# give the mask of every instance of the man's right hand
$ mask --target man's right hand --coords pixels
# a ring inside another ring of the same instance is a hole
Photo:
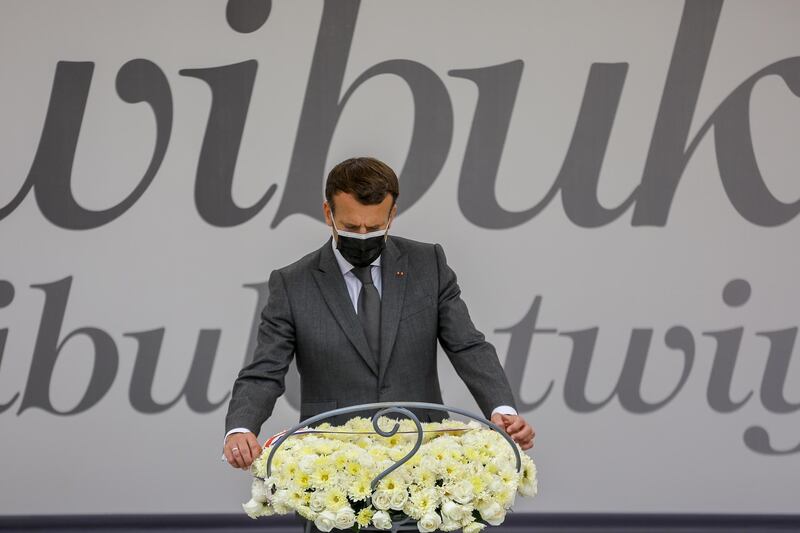
[[[224,454],[228,462],[232,467],[237,468],[248,469],[253,462],[261,453],[261,448],[255,434],[250,431],[245,433],[233,433],[227,437],[224,446]]]

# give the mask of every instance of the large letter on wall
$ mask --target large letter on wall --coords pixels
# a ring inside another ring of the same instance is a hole
[[[120,68],[116,79],[117,91],[121,99],[129,103],[146,102],[152,107],[156,123],[156,141],[151,161],[143,177],[133,191],[122,202],[103,210],[84,209],[73,197],[71,185],[73,164],[94,66],[92,62],[58,62],[49,104],[39,145],[29,174],[21,189],[11,202],[0,209],[0,221],[12,212],[21,202],[29,190],[33,187],[36,200],[44,216],[55,225],[67,229],[84,230],[101,226],[117,218],[130,208],[146,190],[159,168],[169,143],[173,116],[171,92],[165,76],[158,66],[144,59],[136,59],[128,62]]]
[[[411,141],[405,164],[399,174],[402,185],[402,208],[407,209],[421,197],[437,177],[446,159],[452,138],[453,114],[450,98],[444,85],[435,73],[420,63],[408,60],[389,60],[373,66],[359,76],[340,99],[341,89],[360,2],[352,0],[330,0],[325,3],[309,79],[284,194],[271,226],[275,227],[291,214],[302,213],[323,221],[323,216],[320,208],[328,149],[339,118],[347,102],[357,88],[369,79],[382,74],[394,74],[403,79],[411,90],[414,102],[414,122]]]

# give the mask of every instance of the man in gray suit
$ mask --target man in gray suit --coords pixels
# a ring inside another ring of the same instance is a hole
[[[262,451],[256,438],[264,421],[271,415],[277,398],[284,392],[284,376],[294,356],[301,379],[301,420],[335,408],[375,402],[412,401],[443,403],[437,371],[437,340],[485,415],[502,428],[524,449],[532,448],[535,431],[514,409],[515,400],[494,348],[472,324],[453,270],[447,265],[442,246],[387,235],[396,211],[399,184],[393,169],[373,158],[353,158],[336,165],[327,177],[323,211],[334,236],[319,249],[285,267],[271,272],[268,300],[261,314],[257,346],[252,362],[241,369],[234,384],[226,418],[225,458],[232,467],[247,468]],[[439,411],[415,410],[421,421],[438,421],[446,416]],[[327,421],[343,424],[342,418]]]

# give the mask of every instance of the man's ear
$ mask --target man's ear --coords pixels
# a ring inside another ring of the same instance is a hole
[[[389,220],[388,224],[387,225],[387,229],[389,229],[396,215],[397,211],[397,204],[395,204],[390,211]]]
[[[327,201],[323,201],[323,211],[325,218],[326,223],[328,226],[332,226],[332,219],[331,221],[332,213],[330,207]]]

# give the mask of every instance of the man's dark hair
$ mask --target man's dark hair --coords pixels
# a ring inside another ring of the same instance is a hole
[[[333,196],[339,192],[353,194],[360,203],[367,205],[373,205],[382,203],[388,193],[392,195],[392,206],[394,206],[399,195],[399,183],[396,174],[388,165],[377,159],[370,157],[355,157],[341,162],[332,168],[328,175],[325,190],[325,196],[330,208],[334,209]]]

